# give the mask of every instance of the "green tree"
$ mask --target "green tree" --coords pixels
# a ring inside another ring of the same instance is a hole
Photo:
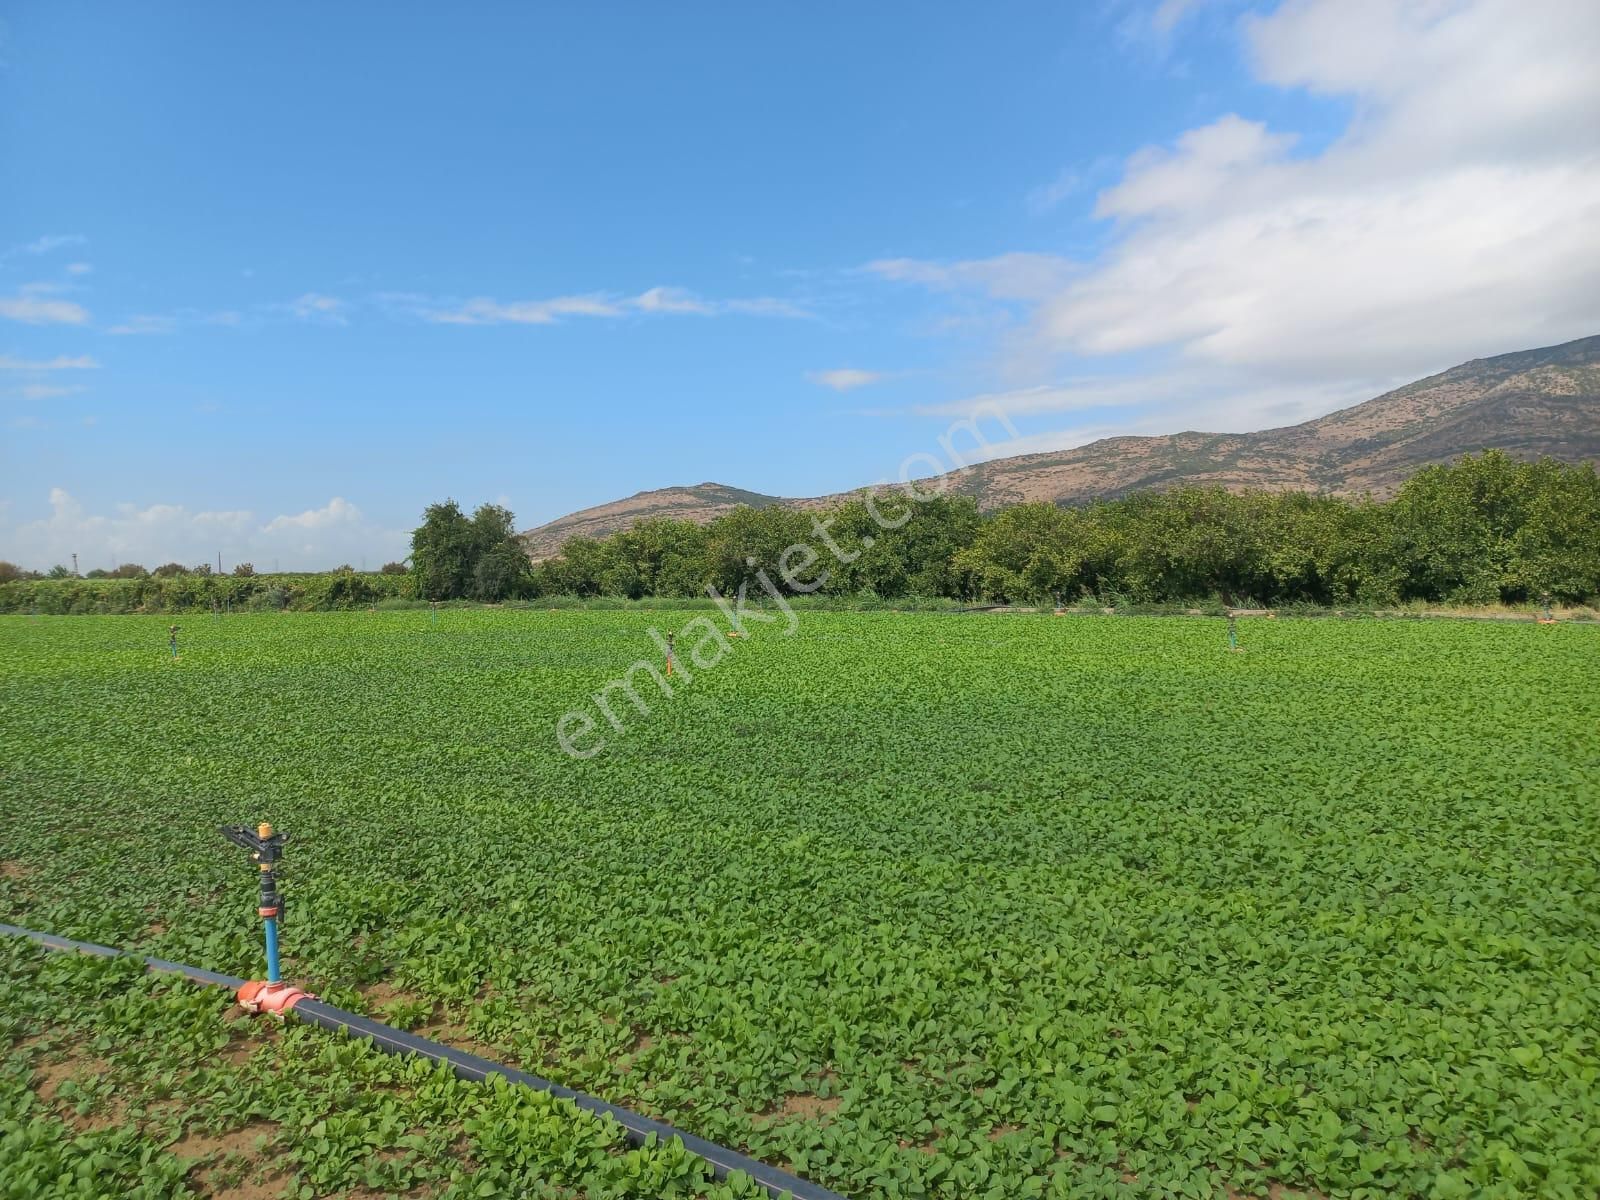
[[[472,557],[470,595],[477,600],[495,602],[520,595],[527,591],[531,572],[528,557],[515,531],[515,514],[502,506],[485,503],[476,510],[471,521],[471,539]]]
[[[1406,481],[1390,505],[1391,556],[1399,568],[1401,598],[1468,603],[1493,603],[1522,591],[1515,564],[1517,535],[1526,520],[1535,485],[1530,467],[1496,450],[1477,456],[1465,456],[1456,463],[1425,468]]]
[[[785,551],[794,545],[809,545],[816,540],[811,530],[811,521],[805,514],[777,506],[757,508],[741,505],[717,518],[708,526],[703,557],[705,575],[702,585],[711,584],[723,595],[735,594],[744,585],[753,600],[764,594],[756,578],[763,571],[773,586],[781,588],[780,561]]]
[[[1003,603],[1065,600],[1079,585],[1082,559],[1075,535],[1080,519],[1076,513],[1043,502],[1023,504],[1003,510],[980,527],[972,544],[954,555],[955,571],[967,580],[967,589],[972,595]]]
[[[477,536],[473,526],[454,499],[432,505],[425,510],[422,525],[412,532],[411,557],[420,597],[429,600],[443,600],[464,597],[471,582],[477,547]]]
[[[1600,478],[1593,464],[1567,465],[1546,461],[1529,467],[1535,483],[1523,512],[1523,521],[1513,537],[1514,586],[1520,599],[1536,599],[1545,594],[1566,602],[1579,603],[1593,599],[1600,591]]]

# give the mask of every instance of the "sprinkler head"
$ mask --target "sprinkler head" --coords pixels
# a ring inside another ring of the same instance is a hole
[[[231,842],[252,852],[252,858],[264,867],[269,867],[281,859],[283,846],[288,839],[286,834],[273,832],[270,824],[263,823],[254,830],[245,825],[222,826],[219,831]]]

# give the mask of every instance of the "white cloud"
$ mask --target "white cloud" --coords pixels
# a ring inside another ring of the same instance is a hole
[[[706,303],[684,289],[664,287],[654,287],[646,291],[635,299],[634,304],[640,311],[705,315],[713,311]]]
[[[90,356],[58,356],[51,359],[28,360],[0,354],[0,370],[37,371],[47,371],[81,369],[96,369],[101,365]]]
[[[66,234],[64,235],[44,235],[31,242],[12,247],[1,258],[6,258],[21,254],[37,256],[47,254],[57,249],[70,246],[87,244],[87,238],[80,234]]]
[[[985,393],[949,402],[919,406],[912,410],[921,415],[964,416],[985,410],[1001,411],[1012,417],[1037,413],[1072,411],[1106,407],[1131,407],[1171,398],[1185,390],[1182,380],[1172,376],[1159,377],[1111,378],[1087,377],[1060,383]]]
[[[199,324],[232,327],[240,327],[246,320],[237,310],[209,311],[187,308],[170,314],[136,314],[104,330],[109,334],[120,336],[140,336],[173,334],[186,325]],[[266,306],[267,310],[281,315],[287,313],[303,319],[317,319],[316,309],[307,308],[303,315],[295,312],[292,303]],[[323,318],[337,324],[345,323],[342,315],[333,310]]]
[[[1589,0],[1289,0],[1267,15],[1243,20],[1253,72],[1265,83],[1349,99],[1354,114],[1342,134],[1315,152],[1301,151],[1295,133],[1229,113],[1128,158],[1120,181],[1099,194],[1096,212],[1114,223],[1109,249],[1074,273],[1056,267],[1035,276],[1004,266],[1018,255],[955,264],[879,263],[873,269],[888,277],[1031,303],[1031,345],[1005,347],[1020,358],[1026,349],[1061,358],[1137,354],[1183,365],[1171,403],[1191,427],[1256,427],[1269,421],[1273,397],[1343,398],[1368,381],[1412,378],[1472,357],[1559,342],[1600,331],[1600,57],[1600,6]]]
[[[276,517],[263,527],[263,533],[273,533],[283,531],[309,531],[324,529],[342,524],[358,523],[362,520],[360,510],[341,497],[335,497],[323,508],[307,510],[297,515],[283,515]]]
[[[346,324],[344,301],[334,297],[312,292],[308,292],[298,297],[284,306],[291,315],[300,320],[313,320],[334,324]]]
[[[512,324],[549,325],[568,317],[617,318],[633,314],[718,316],[731,314],[738,315],[799,318],[811,315],[788,301],[767,297],[719,300],[704,298],[683,288],[655,286],[635,296],[618,296],[606,293],[577,294],[537,300],[501,301],[481,296],[464,302],[437,300],[412,294],[386,293],[376,298],[391,308],[434,323],[471,325]]]
[[[754,316],[810,320],[815,315],[803,306],[783,299],[770,297],[745,298],[713,302],[712,312]]]
[[[1163,0],[1150,18],[1151,27],[1159,34],[1169,34],[1185,16],[1197,6],[1200,0]]]
[[[76,276],[83,276],[92,273],[93,269],[92,263],[84,262],[74,262],[66,265],[65,269],[68,274]]]
[[[0,317],[30,324],[84,324],[90,319],[88,311],[76,303],[50,297],[53,285],[31,284],[23,286],[14,296],[0,296]]]
[[[618,318],[633,315],[737,315],[802,318],[812,315],[789,301],[768,297],[708,299],[682,288],[658,286],[632,296],[596,293],[566,295],[543,299],[503,301],[488,297],[463,299],[404,292],[379,292],[354,303],[331,295],[309,291],[289,301],[260,304],[246,310],[208,311],[190,307],[163,314],[134,314],[107,328],[104,332],[118,336],[167,334],[195,325],[238,327],[263,321],[288,319],[331,325],[346,325],[353,313],[367,306],[392,319],[424,320],[431,323],[469,325],[523,324],[548,325],[569,318]],[[56,285],[35,284],[23,292],[31,299],[31,291]]]
[[[977,290],[999,300],[1039,301],[1055,294],[1074,273],[1073,263],[1063,258],[1042,253],[1012,252],[984,260],[944,263],[905,258],[875,260],[865,266],[868,271],[888,280],[915,283],[938,290]]]
[[[16,389],[17,393],[25,399],[34,400],[58,397],[79,393],[86,390],[80,386],[30,383],[21,385]]]
[[[1014,417],[1051,413],[1116,411],[1140,433],[1172,433],[1195,429],[1192,419],[1195,402],[1200,400],[1215,432],[1247,432],[1263,420],[1268,427],[1293,424],[1331,410],[1366,400],[1405,381],[1397,378],[1341,379],[1333,382],[1263,383],[1248,373],[1229,369],[1184,367],[1119,377],[1085,376],[1054,384],[991,392],[943,403],[920,406],[911,411],[921,415],[961,417],[996,411]]]
[[[1100,217],[1132,218],[1189,211],[1217,200],[1227,188],[1234,184],[1242,170],[1281,158],[1293,146],[1295,136],[1270,134],[1264,125],[1230,114],[1209,125],[1186,132],[1178,139],[1176,149],[1147,148],[1130,157],[1122,183],[1100,193],[1095,212]]]
[[[424,310],[422,316],[436,323],[473,325],[511,323],[522,324],[549,324],[568,316],[611,317],[622,315],[622,310],[613,302],[599,295],[575,295],[535,301],[501,302],[486,298],[469,300],[457,308],[438,310]]]
[[[79,553],[81,569],[135,560],[150,568],[170,560],[188,564],[214,561],[221,550],[226,570],[239,561],[252,561],[258,570],[270,570],[275,560],[282,569],[327,569],[344,562],[374,566],[407,553],[408,533],[385,529],[365,517],[357,506],[337,496],[320,508],[261,521],[249,510],[192,511],[181,505],[156,504],[141,508],[131,504],[118,504],[111,513],[92,513],[64,489],[56,487],[49,494],[50,515],[34,521],[12,522],[10,506],[0,512],[0,557],[42,569]]]
[[[168,334],[175,331],[178,323],[175,317],[164,315],[138,314],[106,329],[107,334],[122,336],[134,336]]]
[[[890,377],[890,373],[852,368],[840,368],[829,370],[808,372],[806,377],[813,383],[842,392],[874,384]]]
[[[1029,211],[1037,215],[1053,210],[1065,200],[1082,189],[1085,184],[1083,174],[1071,168],[1063,168],[1050,182],[1030,190],[1025,199]]]

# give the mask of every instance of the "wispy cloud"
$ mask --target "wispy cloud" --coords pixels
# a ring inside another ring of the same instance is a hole
[[[91,263],[79,261],[67,264],[65,269],[68,274],[75,276],[83,276],[92,273],[93,267]]]
[[[953,291],[970,289],[982,291],[999,300],[1039,301],[1057,293],[1074,274],[1075,268],[1071,261],[1055,255],[1029,252],[1014,252],[980,260],[942,262],[905,258],[881,259],[866,263],[866,271],[888,280],[917,284],[938,290]]]
[[[564,317],[614,317],[623,315],[623,310],[617,303],[597,295],[572,295],[539,300],[502,302],[487,298],[475,298],[455,307],[421,310],[419,315],[431,322],[445,324],[480,325],[509,323],[518,324],[552,324]]]
[[[0,317],[30,325],[83,325],[90,317],[90,312],[80,304],[60,299],[49,299],[42,296],[0,296]]]
[[[307,292],[283,306],[294,318],[304,321],[314,321],[341,325],[347,323],[344,301],[334,297],[314,292]]]
[[[887,372],[850,368],[834,369],[808,372],[805,378],[818,385],[842,392],[864,387],[884,380],[890,377]]]
[[[35,283],[22,286],[13,296],[0,296],[0,317],[28,324],[86,324],[90,314],[83,306],[51,295],[59,289],[52,284]]]
[[[714,305],[713,312],[720,313],[806,320],[813,319],[816,315],[802,305],[786,300],[767,297],[727,300]]]
[[[910,410],[920,415],[962,416],[986,409],[997,409],[1013,416],[1049,412],[1077,411],[1108,407],[1129,407],[1156,403],[1184,393],[1183,380],[1172,376],[1120,378],[1089,377],[1067,380],[1054,384],[979,394],[954,401],[918,406]]]
[[[176,317],[164,315],[146,314],[136,314],[106,329],[107,334],[122,336],[134,336],[168,334],[174,332],[179,324]]]
[[[438,300],[412,294],[383,293],[379,300],[409,311],[411,315],[433,323],[471,325],[514,324],[550,325],[568,318],[618,318],[636,314],[713,316],[732,315],[795,318],[808,318],[811,314],[789,301],[770,297],[709,299],[683,288],[656,286],[631,297],[597,292],[530,300],[506,301],[483,297],[460,301]]]
[[[354,301],[319,292],[306,292],[289,301],[257,304],[248,308],[212,311],[186,307],[169,313],[133,313],[104,331],[119,336],[170,334],[192,325],[245,326],[285,320],[343,326],[363,312],[398,320],[416,320],[446,325],[553,324],[572,318],[616,319],[631,316],[692,316],[711,317],[733,315],[785,318],[808,318],[814,315],[792,301],[771,297],[709,299],[681,287],[656,286],[633,296],[594,292],[526,300],[501,300],[489,297],[463,298],[410,292],[379,292]],[[40,289],[57,285],[30,285]]]
[[[234,310],[205,310],[194,308],[184,308],[171,313],[159,314],[134,314],[104,330],[109,334],[120,336],[170,335],[187,326],[204,325],[234,328],[247,324],[251,319],[250,314]],[[266,318],[321,319],[343,324],[342,306],[320,312],[305,296],[295,301],[263,305],[251,311],[257,321]]]
[[[1183,17],[1198,6],[1200,0],[1162,0],[1150,18],[1151,27],[1158,33],[1163,34],[1170,33]]]
[[[53,234],[42,236],[32,241],[14,246],[0,254],[0,258],[8,258],[19,255],[37,256],[47,254],[55,250],[70,246],[86,245],[88,240],[83,234]]]
[[[72,385],[59,385],[40,383],[29,383],[22,385],[16,389],[16,393],[25,399],[32,400],[60,397],[84,392],[84,387]]]
[[[996,453],[1010,455],[1071,448],[1104,438],[1123,435],[1154,436],[1197,430],[1228,433],[1289,425],[1366,400],[1402,382],[1394,378],[1343,379],[1329,382],[1264,382],[1252,373],[1231,368],[1188,365],[1125,376],[1084,376],[1049,385],[978,394],[952,401],[869,415],[919,415],[978,419],[1003,413],[1007,419],[1067,414],[1071,424],[1006,442]]]
[[[651,312],[704,315],[709,315],[714,311],[706,302],[683,289],[658,286],[647,290],[636,298],[634,302],[639,311]]]
[[[97,369],[101,365],[90,356],[60,356],[50,359],[21,359],[6,355],[0,355],[0,370],[31,371],[48,371]]]
[[[1071,168],[1063,168],[1050,182],[1030,190],[1025,199],[1027,209],[1036,215],[1051,211],[1065,200],[1085,187],[1085,178],[1081,173]]]

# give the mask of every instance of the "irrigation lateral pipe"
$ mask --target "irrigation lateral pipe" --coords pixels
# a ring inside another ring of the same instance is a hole
[[[794,1200],[847,1200],[842,1195],[721,1146],[600,1099],[530,1074],[429,1040],[308,997],[295,1003],[291,1011],[299,1021],[368,1041],[379,1051],[399,1055],[410,1055],[449,1065],[456,1077],[481,1083],[494,1076],[568,1100],[580,1109],[612,1119],[621,1126],[630,1145],[640,1145],[653,1135],[662,1143],[677,1138],[688,1151],[707,1161],[718,1181],[735,1172],[742,1172],[774,1198],[790,1197]],[[26,938],[48,948],[107,957],[131,957],[141,959],[149,971],[179,975],[199,983],[236,991],[248,981],[180,963],[0,923],[0,934]]]

